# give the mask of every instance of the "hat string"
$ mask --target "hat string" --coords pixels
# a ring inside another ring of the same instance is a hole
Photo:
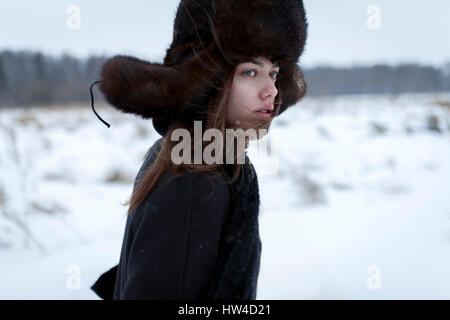
[[[109,128],[110,126],[110,124],[109,124],[100,117],[97,113],[94,108],[94,99],[92,89],[94,85],[103,82],[101,81],[95,81],[90,85],[90,89],[91,103],[92,109],[95,114],[99,119],[101,121]]]

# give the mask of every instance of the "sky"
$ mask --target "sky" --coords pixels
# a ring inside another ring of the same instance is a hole
[[[378,63],[395,64],[412,62],[429,65],[440,66],[450,61],[450,19],[447,18],[450,13],[450,0],[431,0],[427,2],[415,0],[379,0],[375,1],[359,0],[342,0],[338,1],[324,0],[304,0],[309,26],[307,43],[299,64],[308,67],[323,65],[343,66],[372,65]],[[80,0],[76,1],[58,0],[35,1],[27,0],[1,0],[0,5],[0,50],[9,49],[23,49],[38,50],[51,55],[69,54],[82,57],[92,54],[99,55],[128,54],[154,61],[162,61],[166,51],[172,41],[173,23],[179,0],[149,1],[142,0],[114,1],[98,0],[94,1]]]

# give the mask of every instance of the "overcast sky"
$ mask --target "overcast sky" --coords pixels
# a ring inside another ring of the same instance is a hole
[[[0,49],[32,49],[55,55],[66,53],[78,56],[86,56],[90,54],[129,54],[155,61],[162,61],[166,50],[172,41],[173,21],[179,0],[132,0],[124,1],[88,0],[71,1],[61,0],[0,0]],[[450,1],[446,0],[421,1],[417,0],[379,0],[375,1],[357,0],[304,0],[309,22],[309,34],[304,54],[301,58],[300,64],[307,67],[321,64],[346,66],[381,63],[417,62],[423,64],[441,65],[450,59]],[[77,27],[76,12],[68,10],[72,4],[80,9],[79,30]]]

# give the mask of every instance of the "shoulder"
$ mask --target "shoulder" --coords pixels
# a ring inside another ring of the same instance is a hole
[[[141,179],[144,174],[155,160],[161,148],[162,138],[156,140],[152,146],[148,149],[143,158],[143,162],[136,176],[135,181],[133,186],[133,190],[135,190],[137,185],[138,180]]]
[[[231,204],[231,188],[224,178],[220,171],[204,172],[191,172],[187,171],[177,175],[167,172],[140,206],[134,213],[136,216],[133,223],[136,227],[146,221],[150,221],[157,219],[160,221],[169,221],[176,222],[172,219],[188,215],[195,217],[213,218],[216,223],[223,223]]]

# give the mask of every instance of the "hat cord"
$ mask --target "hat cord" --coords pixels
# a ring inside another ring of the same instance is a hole
[[[94,108],[94,99],[92,89],[94,85],[103,82],[101,81],[95,81],[90,85],[90,89],[91,103],[92,109],[95,114],[99,119],[101,121],[109,128],[110,126],[110,124],[109,124],[100,117],[97,113]]]

